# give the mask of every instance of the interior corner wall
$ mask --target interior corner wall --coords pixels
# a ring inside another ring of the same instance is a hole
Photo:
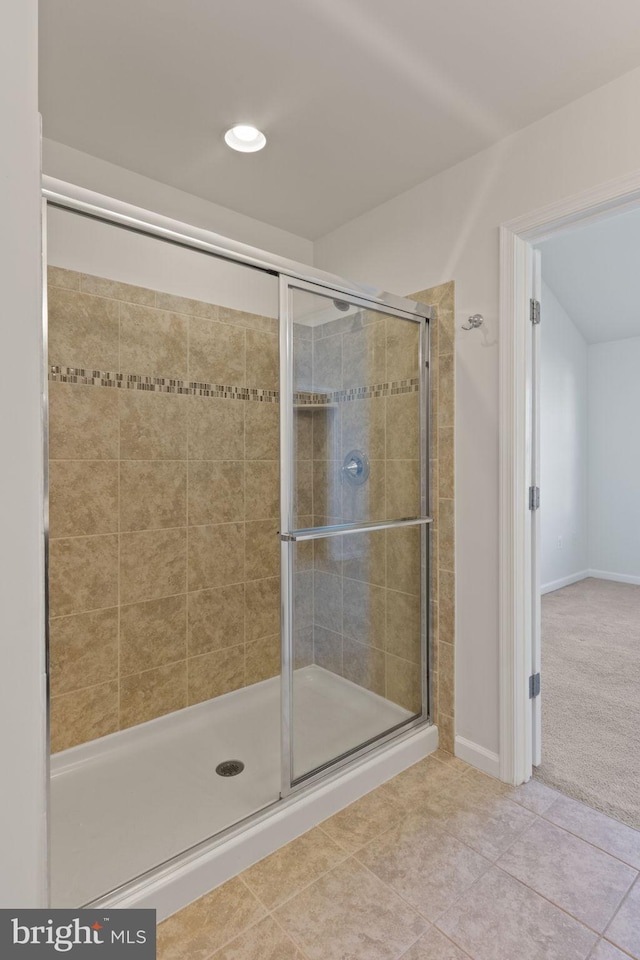
[[[40,124],[37,110],[38,0],[4,0],[0,7],[0,128],[4,137],[0,158],[0,187],[2,198],[2,228],[0,232],[0,287],[3,299],[3,322],[0,326],[0,352],[5,359],[0,386],[0,439],[4,468],[0,474],[0,756],[0,908],[45,906],[45,865],[46,835],[45,807],[45,677],[42,392],[42,332],[40,250]]]
[[[640,406],[640,336],[621,340],[590,345],[588,351],[589,391],[589,565],[592,576],[640,584],[640,498],[638,494],[638,478],[640,474],[640,427],[638,421]]]
[[[587,575],[588,566],[588,409],[588,346],[582,335],[548,286],[543,281],[541,299],[544,322],[540,327],[541,358],[540,369],[540,483],[542,492],[540,516],[541,538],[541,582],[542,592],[558,589]]]
[[[456,735],[477,745],[480,755],[499,753],[499,586],[498,579],[499,435],[498,376],[499,224],[640,168],[640,126],[635,121],[640,93],[640,70],[634,70],[354,220],[315,242],[315,265],[402,294],[453,279],[456,284],[457,315],[461,318],[479,312],[486,318],[483,329],[457,334],[456,355]]]
[[[313,242],[309,240],[190,194],[119,166],[44,137],[43,142],[43,172],[48,175],[189,224],[216,232],[221,235],[306,264],[313,263]]]

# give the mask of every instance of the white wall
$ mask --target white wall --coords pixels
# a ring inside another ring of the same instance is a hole
[[[593,574],[640,584],[640,337],[592,345],[588,349],[589,376],[589,565]]]
[[[458,321],[478,311],[486,317],[485,332],[458,333],[456,372],[456,525],[457,542],[456,733],[491,752],[499,751],[498,650],[498,365],[497,328],[499,279],[499,225],[503,222],[640,168],[640,124],[636,123],[640,96],[640,70],[635,70],[347,224],[315,243],[316,265],[404,295],[454,278]]]
[[[44,906],[45,805],[44,612],[42,441],[41,400],[40,189],[39,119],[37,111],[37,0],[4,0],[0,5],[0,129],[3,133],[0,154],[0,288],[3,297],[0,350],[4,365],[0,379],[0,447],[2,454],[0,484],[0,908]]]
[[[72,212],[49,206],[47,213],[47,262],[52,265],[139,285],[164,292],[196,299],[266,316],[278,317],[278,282],[274,276],[247,266],[216,258],[195,250],[167,243],[156,238],[131,232],[114,225],[92,220]]]
[[[541,584],[544,593],[588,576],[640,583],[640,420],[640,337],[593,344],[587,342],[548,286],[542,283],[541,364]]]
[[[199,227],[211,230],[222,235],[307,264],[313,263],[313,243],[309,240],[179,190],[51,140],[43,139],[43,170],[45,174]]]
[[[541,583],[543,592],[561,587],[586,575],[588,568],[588,420],[587,343],[549,287],[543,282],[541,300],[544,322],[540,327],[541,349],[540,439],[541,529]]]
[[[457,555],[456,732],[490,752],[498,751],[498,368],[497,340],[498,284],[498,227],[501,222],[640,167],[640,126],[636,121],[640,90],[639,69],[607,85],[348,224],[319,241],[315,247],[318,266],[404,294],[455,278],[459,320],[476,311],[485,314],[487,331],[459,334],[457,348]],[[43,583],[41,537],[41,458],[38,396],[39,374],[36,84],[37,80],[37,0],[5,0],[0,7],[0,122],[3,135],[0,168],[3,202],[1,268],[4,311],[15,321],[2,327],[3,355],[11,358],[1,379],[4,411],[0,429],[5,468],[2,473],[0,572],[1,711],[3,788],[0,794],[0,902],[36,905],[41,896],[38,867],[44,848],[42,801],[43,720],[37,694],[42,681]],[[100,161],[47,143],[47,173],[307,262],[311,259],[309,243]]]

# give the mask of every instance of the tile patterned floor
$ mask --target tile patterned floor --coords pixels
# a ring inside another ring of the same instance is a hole
[[[158,960],[631,960],[640,960],[640,833],[534,781],[517,788],[507,787],[440,750],[159,925]]]

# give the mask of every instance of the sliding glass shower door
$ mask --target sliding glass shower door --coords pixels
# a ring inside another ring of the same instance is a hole
[[[52,906],[106,905],[134,893],[202,853],[272,809],[288,794],[428,719],[428,411],[429,308],[364,288],[276,257],[261,261],[254,250],[96,195],[57,184],[46,189],[48,262],[45,302],[48,450],[47,526],[50,771],[49,822]]]
[[[427,717],[428,709],[427,643],[428,525],[428,323],[423,317],[390,307],[384,307],[317,285],[282,277],[280,310],[281,416],[281,561],[283,669],[283,795],[367,746]]]

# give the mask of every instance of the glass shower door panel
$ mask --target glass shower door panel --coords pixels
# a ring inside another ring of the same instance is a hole
[[[293,544],[294,636],[292,771],[294,782],[420,715],[422,702],[422,672],[421,527],[416,526],[345,534]]]
[[[293,524],[296,529],[347,523],[362,523],[419,516],[421,512],[420,467],[420,411],[419,366],[421,323],[305,290],[294,289],[290,295],[293,318],[294,504]]]
[[[316,773],[424,715],[426,702],[427,566],[427,370],[428,342],[426,321],[416,317],[306,283],[282,281],[283,325],[281,329],[282,393],[282,566],[285,616],[284,681],[284,792]]]

